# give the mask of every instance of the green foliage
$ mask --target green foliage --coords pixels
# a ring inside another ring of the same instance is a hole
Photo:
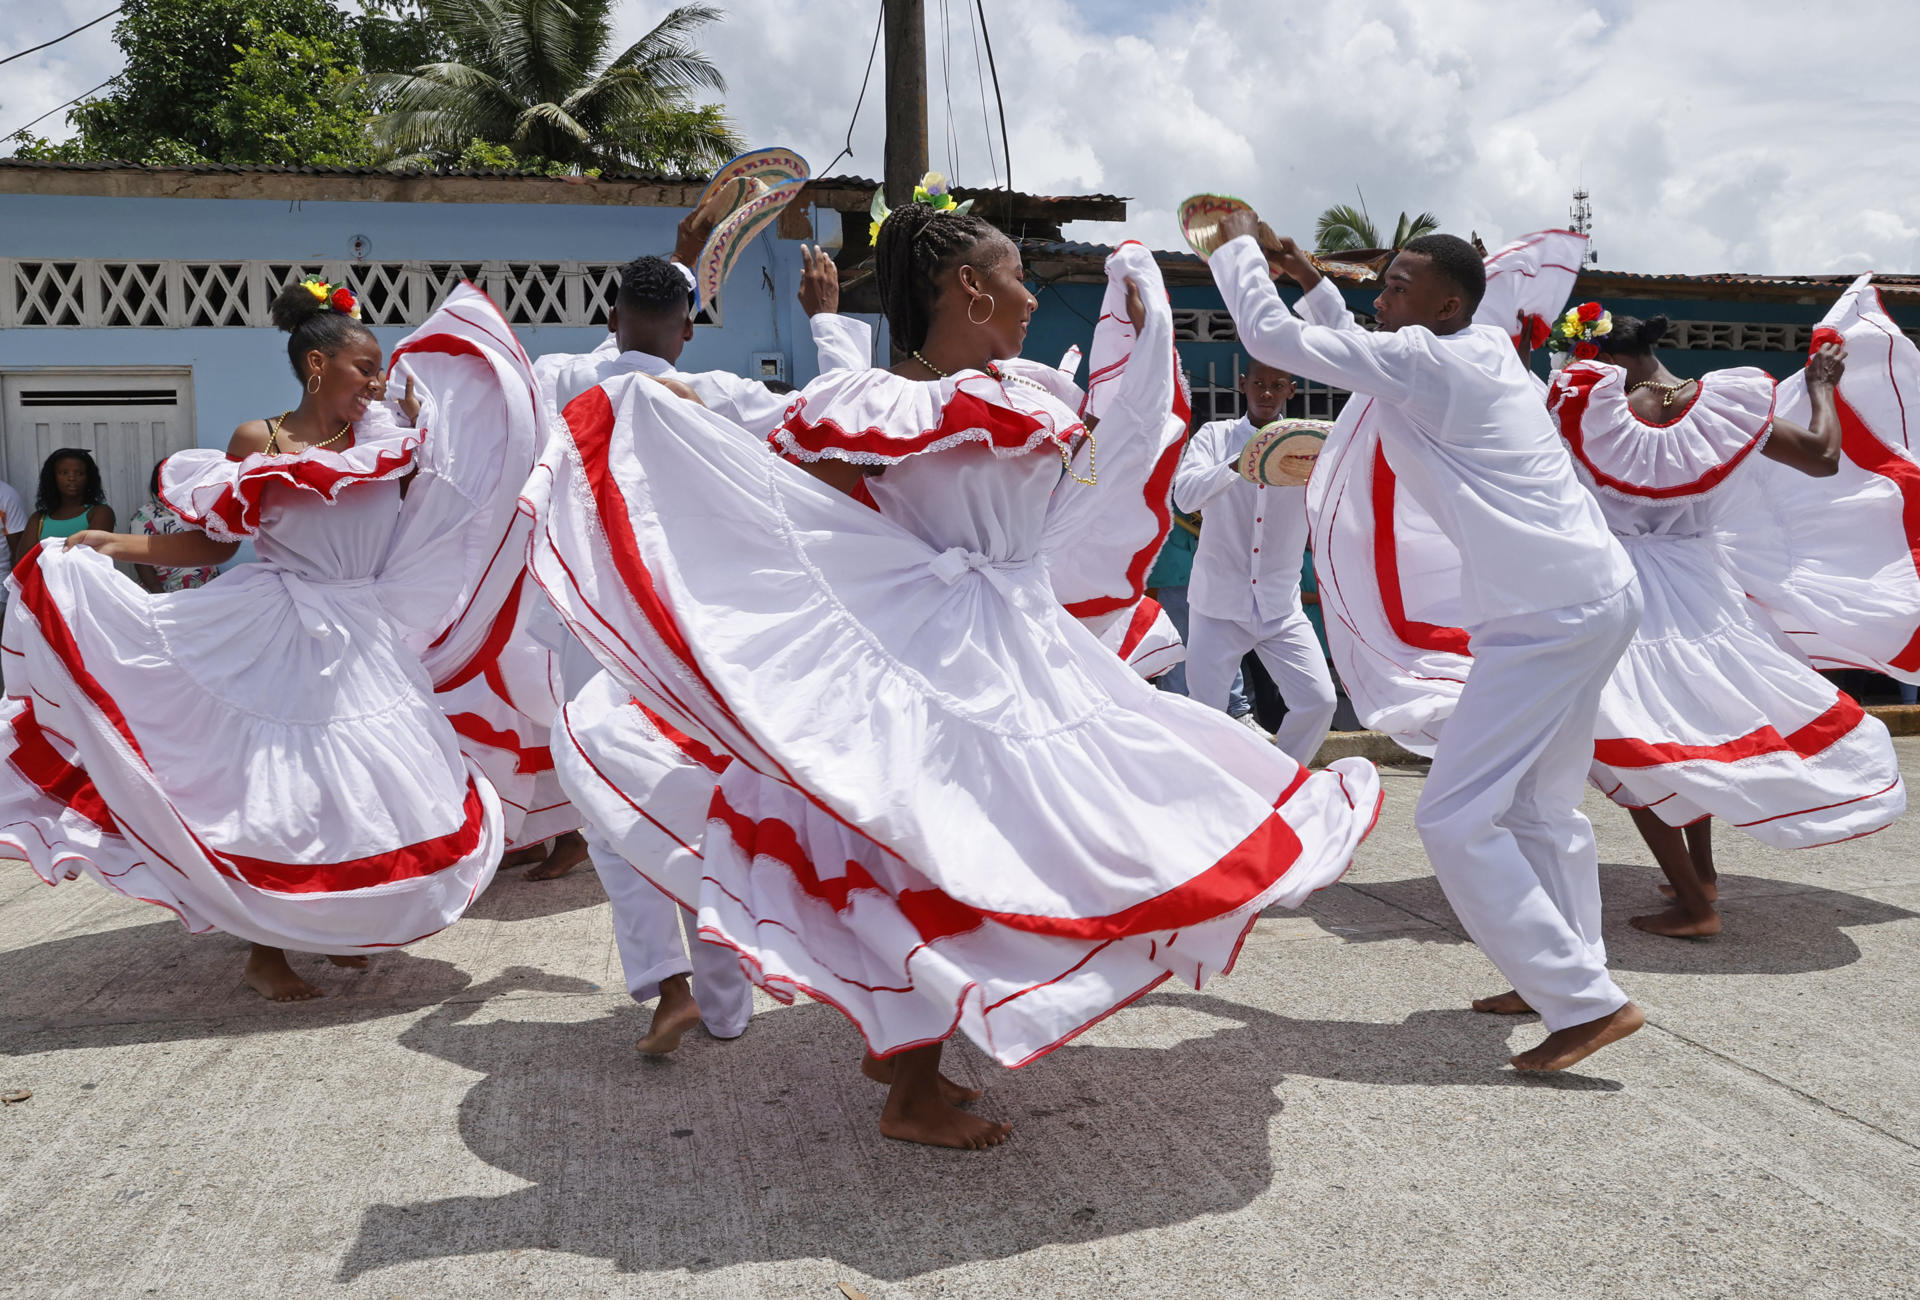
[[[1341,204],[1327,208],[1317,219],[1315,227],[1315,251],[1321,253],[1333,253],[1380,247],[1377,229],[1364,210],[1351,205]]]
[[[79,158],[160,164],[190,162],[286,162],[289,149],[317,147],[333,158],[365,158],[371,151],[347,147],[347,139],[368,114],[365,90],[354,88],[360,48],[346,16],[326,0],[128,0],[113,33],[127,64],[105,94],[71,110],[68,120],[79,131],[72,148]],[[274,65],[279,58],[299,61],[284,67]]]
[[[349,166],[367,163],[373,153],[367,131],[368,99],[365,79],[342,62],[332,41],[265,29],[258,19],[249,21],[246,40],[228,76],[228,95],[216,113],[224,160],[287,165]]]
[[[1397,249],[1414,239],[1439,230],[1439,219],[1429,211],[1410,216],[1404,212],[1400,213],[1391,244],[1383,245],[1377,228],[1363,208],[1341,203],[1328,208],[1321,213],[1315,224],[1315,251],[1324,255],[1384,247]]]
[[[374,80],[383,111],[374,120],[375,141],[391,156],[444,164],[461,162],[477,142],[507,148],[520,166],[556,174],[577,169],[700,172],[717,164],[741,147],[719,107],[695,104],[695,92],[724,90],[722,75],[690,40],[697,30],[723,15],[704,4],[681,5],[632,46],[610,58],[612,0],[381,0],[385,3],[414,4],[443,42],[447,57]]]

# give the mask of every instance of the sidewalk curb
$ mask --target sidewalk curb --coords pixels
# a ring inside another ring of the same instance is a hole
[[[1330,732],[1310,766],[1319,769],[1340,758],[1363,757],[1377,764],[1401,765],[1430,763],[1430,759],[1407,751],[1386,734],[1374,731]],[[1865,705],[1865,712],[1883,722],[1892,736],[1920,736],[1920,704]]]

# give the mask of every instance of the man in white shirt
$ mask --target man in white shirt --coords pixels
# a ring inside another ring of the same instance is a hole
[[[1470,323],[1485,286],[1482,260],[1466,242],[1447,235],[1415,239],[1395,257],[1375,306],[1380,332],[1359,329],[1340,296],[1291,240],[1271,241],[1283,271],[1303,286],[1302,320],[1287,309],[1274,287],[1251,212],[1228,217],[1210,267],[1249,353],[1270,364],[1348,389],[1379,404],[1382,449],[1400,481],[1462,553],[1462,608],[1475,664],[1440,741],[1415,818],[1437,877],[1470,936],[1513,983],[1516,991],[1474,1004],[1482,1011],[1538,1011],[1550,1033],[1539,1047],[1512,1058],[1520,1070],[1562,1070],[1643,1025],[1645,1016],[1616,986],[1605,968],[1594,834],[1580,811],[1600,692],[1638,623],[1641,602],[1632,566],[1574,471],[1528,373],[1503,330]]]
[[[1274,743],[1300,764],[1310,763],[1328,732],[1336,707],[1335,689],[1320,642],[1301,606],[1300,577],[1308,535],[1305,487],[1271,487],[1246,481],[1238,472],[1239,453],[1256,430],[1280,417],[1295,388],[1288,373],[1255,361],[1242,373],[1241,390],[1247,401],[1246,417],[1205,423],[1190,439],[1174,479],[1174,502],[1180,510],[1204,515],[1188,588],[1189,610],[1186,670],[1188,695],[1198,701],[1225,712],[1238,663],[1249,650],[1257,653],[1279,691],[1287,709]]]
[[[758,436],[768,436],[782,419],[792,397],[772,392],[762,382],[724,371],[682,372],[675,366],[694,333],[694,300],[690,277],[681,264],[657,257],[642,257],[625,266],[608,327],[614,344],[589,353],[535,362],[536,380],[552,388],[557,411],[576,397],[612,376],[636,371],[686,384],[704,405]],[[871,329],[865,322],[838,314],[838,281],[832,260],[824,251],[803,247],[802,303],[807,311],[823,370],[871,365]]]
[[[644,1055],[673,1053],[692,1026],[703,1023],[713,1038],[730,1039],[744,1032],[752,1012],[752,990],[733,951],[699,941],[695,918],[665,896],[621,855],[622,844],[672,844],[674,832],[648,838],[645,826],[601,826],[589,821],[583,828],[586,852],[610,899],[616,940],[631,995],[637,1003],[658,999],[648,1033],[637,1046]],[[754,380],[723,371],[683,372],[674,366],[694,331],[693,285],[683,262],[645,256],[627,265],[609,322],[613,346],[536,365],[536,377],[556,412],[589,389],[617,375],[639,371],[690,390],[702,403],[759,439],[769,436],[793,399]],[[638,816],[659,826],[663,817],[689,842],[697,845],[713,776],[642,723],[591,730],[591,717],[576,736],[570,722],[571,702],[554,723],[555,754],[566,755],[569,743],[585,743],[586,763],[557,765],[570,798],[579,793],[567,783],[594,769],[593,746],[615,746],[598,757],[666,803]],[[825,251],[805,248],[800,300],[811,319],[822,371],[871,365],[871,331],[865,322],[838,315],[838,271]],[[534,635],[555,648],[568,700],[582,699],[602,669],[548,609]]]

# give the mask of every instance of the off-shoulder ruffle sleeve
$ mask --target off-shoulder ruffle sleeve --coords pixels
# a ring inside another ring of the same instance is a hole
[[[802,463],[834,458],[859,464],[890,465],[913,455],[945,450],[969,442],[983,443],[997,454],[1014,455],[1064,445],[1083,432],[1078,417],[1048,392],[1011,378],[1004,382],[974,370],[930,383],[910,380],[882,370],[832,371],[809,384],[792,404],[784,421],[769,438],[776,450]]]
[[[214,449],[188,449],[166,458],[161,471],[160,500],[181,519],[216,540],[238,542],[257,533],[265,494],[270,485],[281,484],[334,501],[347,486],[397,478],[409,471],[425,438],[425,430],[400,426],[391,407],[375,403],[355,429],[355,444],[341,451],[317,447],[294,456],[255,454],[237,461]]]
[[[1627,501],[1680,503],[1710,494],[1763,445],[1773,426],[1775,381],[1758,368],[1742,367],[1715,371],[1701,379],[1693,399],[1668,422],[1644,423],[1629,409],[1624,371],[1618,367],[1578,361],[1556,374],[1548,400],[1572,455],[1601,492]]]

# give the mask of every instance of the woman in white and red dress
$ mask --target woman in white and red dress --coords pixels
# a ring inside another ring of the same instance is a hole
[[[1555,374],[1548,401],[1578,468],[1634,563],[1646,603],[1641,625],[1601,698],[1592,780],[1628,810],[1670,882],[1674,906],[1631,921],[1642,930],[1681,938],[1719,933],[1709,819],[1717,815],[1771,846],[1804,849],[1882,830],[1905,809],[1905,791],[1885,726],[1779,643],[1758,621],[1716,543],[1730,483],[1761,457],[1815,478],[1830,478],[1838,465],[1842,431],[1834,401],[1845,354],[1836,342],[1817,349],[1804,372],[1812,413],[1809,429],[1777,415],[1773,378],[1751,367],[1725,369],[1685,381],[1668,371],[1653,352],[1667,321],[1620,316],[1600,340],[1597,359],[1573,362]]]
[[[220,929],[253,943],[245,978],[265,996],[282,1002],[320,994],[287,964],[286,950],[328,954],[340,965],[427,936],[457,919],[490,880],[500,853],[500,809],[491,787],[469,769],[432,689],[492,655],[525,540],[515,505],[539,427],[529,365],[499,313],[480,292],[464,286],[395,352],[391,375],[372,334],[351,315],[351,293],[316,284],[291,286],[272,305],[304,396],[294,411],[238,428],[227,451],[191,450],[172,455],[162,468],[162,501],[198,531],[157,537],[85,532],[26,556],[9,581],[7,699],[0,723],[0,849],[27,860],[49,885],[86,875],[122,894],[172,909],[194,933]],[[260,558],[204,587],[154,596],[117,572],[113,560],[160,566],[219,564],[246,539]]]
[[[882,1132],[935,1145],[978,1147],[1003,1141],[1008,1129],[956,1110],[938,1072],[941,1043],[957,1028],[1008,1066],[1032,1061],[1175,973],[1195,984],[1227,969],[1261,908],[1294,904],[1339,877],[1378,813],[1378,775],[1362,761],[1311,774],[1221,714],[1151,688],[1068,613],[1042,556],[1045,537],[1097,493],[1098,452],[1079,420],[1017,356],[1033,306],[1013,244],[983,221],[910,203],[888,216],[879,236],[877,277],[895,340],[913,355],[896,370],[824,375],[800,395],[773,444],[819,473],[803,472],[739,430],[641,375],[613,380],[574,402],[527,491],[537,517],[531,568],[569,623],[627,688],[671,702],[690,739],[734,759],[719,776],[697,878],[657,882],[700,910],[702,938],[735,947],[755,981],[785,1000],[800,992],[841,1008],[891,1075]],[[1140,338],[1097,435],[1121,444],[1165,428],[1175,386],[1170,312],[1156,278],[1140,285]],[[864,474],[877,511],[847,498]]]

